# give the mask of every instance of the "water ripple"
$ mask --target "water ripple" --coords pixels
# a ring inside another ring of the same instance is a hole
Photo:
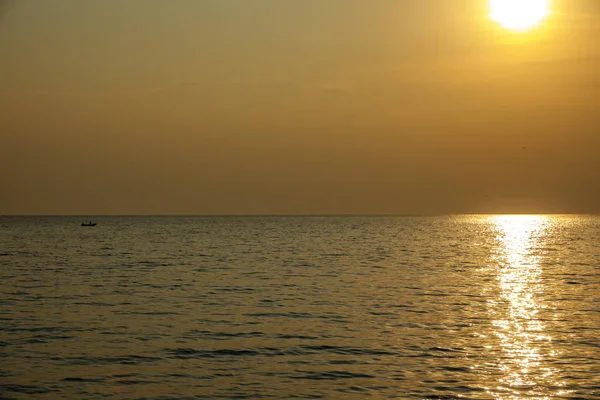
[[[600,252],[600,216],[326,217],[181,217],[98,217],[100,229],[81,231],[79,219],[68,217],[1,217],[0,249],[2,288],[0,292],[0,398],[52,400],[69,398],[168,399],[299,398],[498,399],[600,399]]]

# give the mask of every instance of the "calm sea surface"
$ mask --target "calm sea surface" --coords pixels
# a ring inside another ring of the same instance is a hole
[[[89,217],[0,217],[0,397],[10,399],[201,399],[268,398],[529,399],[600,399],[600,216],[460,216],[442,217],[96,217],[97,227],[80,227]]]

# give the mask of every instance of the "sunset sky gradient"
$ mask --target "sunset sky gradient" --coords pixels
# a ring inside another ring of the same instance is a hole
[[[600,0],[553,0],[551,15],[534,29],[516,33],[491,21],[486,0],[102,0],[0,1],[0,214],[429,214],[456,213],[600,213]]]

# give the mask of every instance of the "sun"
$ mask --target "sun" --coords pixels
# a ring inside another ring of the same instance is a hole
[[[540,24],[550,13],[550,0],[490,0],[490,17],[504,27],[516,31],[523,31],[528,30]]]

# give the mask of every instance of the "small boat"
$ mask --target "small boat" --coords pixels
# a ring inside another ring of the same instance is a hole
[[[92,223],[90,220],[90,222],[86,224],[87,223],[82,223],[81,226],[96,226],[96,223]]]

